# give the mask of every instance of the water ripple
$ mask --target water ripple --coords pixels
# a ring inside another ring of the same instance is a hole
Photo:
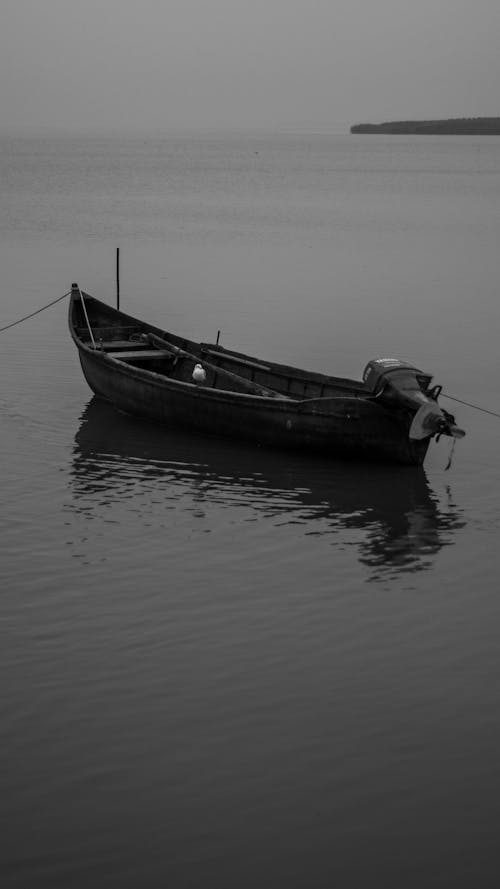
[[[323,538],[333,546],[355,545],[360,561],[372,569],[371,578],[376,579],[385,571],[409,571],[427,568],[438,551],[453,540],[455,532],[464,525],[464,518],[450,497],[443,505],[429,487],[424,470],[351,466],[323,460],[312,461],[293,455],[256,450],[245,445],[177,433],[121,415],[105,403],[92,398],[84,412],[75,439],[70,479],[72,498],[67,508],[91,522],[96,518],[112,522],[130,512],[143,522],[168,527],[174,520],[177,526],[205,523],[206,534],[226,523],[267,523],[275,529],[300,528],[304,536]],[[398,484],[394,485],[394,472],[398,473]]]

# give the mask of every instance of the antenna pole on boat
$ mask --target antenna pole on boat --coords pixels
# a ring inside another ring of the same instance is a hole
[[[118,246],[116,249],[116,305],[118,312],[120,309],[120,276],[119,259],[120,249]]]

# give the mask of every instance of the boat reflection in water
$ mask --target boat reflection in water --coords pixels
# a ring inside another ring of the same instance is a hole
[[[349,542],[357,548],[359,561],[372,568],[371,579],[377,579],[387,571],[417,571],[430,566],[433,557],[443,546],[453,543],[454,533],[465,525],[464,518],[449,496],[444,505],[430,488],[422,467],[385,467],[305,458],[293,453],[275,452],[217,439],[180,433],[121,414],[109,404],[94,397],[85,408],[75,440],[72,484],[74,508],[92,518],[103,516],[103,510],[136,500],[133,505],[136,518],[141,515],[141,503],[148,502],[191,510],[194,516],[211,506],[246,510],[245,520],[267,519],[275,525],[303,524],[305,534],[329,535],[333,545]]]

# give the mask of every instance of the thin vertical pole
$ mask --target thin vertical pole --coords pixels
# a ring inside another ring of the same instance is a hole
[[[96,348],[96,345],[92,329],[90,324],[86,306],[84,298],[83,293],[77,285],[75,287],[78,291],[82,305],[87,325],[90,335],[93,347]]]
[[[120,309],[120,274],[119,259],[120,249],[119,246],[116,250],[116,294],[117,292],[116,301],[116,305],[118,312]]]

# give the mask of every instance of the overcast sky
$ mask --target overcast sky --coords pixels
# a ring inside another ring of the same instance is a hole
[[[0,128],[30,127],[159,129],[164,131],[187,127],[265,127],[346,128],[354,122],[407,118],[500,115],[500,0],[246,0],[0,0]]]

